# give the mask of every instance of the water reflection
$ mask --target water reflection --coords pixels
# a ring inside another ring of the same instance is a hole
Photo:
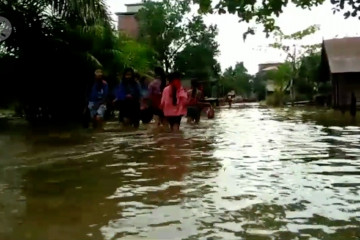
[[[49,145],[44,141],[30,141],[1,136],[0,143],[1,148],[9,147],[10,151],[0,153],[0,177],[0,240],[101,239],[105,240],[138,238],[151,239],[355,239],[360,237],[360,162],[359,139],[360,128],[356,126],[326,125],[310,117],[314,110],[295,109],[287,110],[262,108],[257,105],[234,105],[232,109],[225,108],[218,110],[216,119],[203,121],[198,127],[185,125],[181,134],[173,135],[148,129],[125,133],[118,130],[115,124],[109,123],[107,132],[93,135],[88,133],[75,141],[64,136],[61,144]]]

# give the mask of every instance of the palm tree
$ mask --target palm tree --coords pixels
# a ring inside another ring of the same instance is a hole
[[[87,86],[92,81],[93,69],[102,65],[93,53],[97,53],[94,46],[101,46],[104,50],[112,47],[111,41],[113,34],[110,23],[110,18],[105,4],[103,0],[20,0],[1,0],[0,5],[0,15],[9,19],[13,27],[13,34],[5,41],[0,43],[1,57],[11,57],[13,61],[12,66],[4,70],[9,78],[2,81],[10,81],[14,83],[8,90],[14,93],[20,102],[30,107],[26,109],[35,109],[41,106],[54,110],[52,116],[61,117],[67,105],[69,109],[69,113],[75,116],[83,104]],[[100,29],[100,35],[91,35],[96,29]],[[62,103],[58,99],[65,99]]]

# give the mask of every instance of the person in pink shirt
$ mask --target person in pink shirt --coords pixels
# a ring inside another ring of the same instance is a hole
[[[166,86],[166,76],[164,70],[160,67],[156,67],[155,70],[155,80],[150,83],[148,87],[149,94],[149,98],[151,102],[151,106],[153,114],[155,117],[156,124],[159,126],[163,124],[164,122],[164,117],[162,109],[160,109],[160,106],[162,94],[163,91]]]
[[[187,93],[184,89],[181,84],[181,74],[176,72],[169,75],[168,79],[170,84],[166,87],[165,87],[162,95],[161,102],[160,106],[163,111],[164,115],[167,119],[169,124],[172,131],[178,131],[179,129],[181,120],[183,116],[187,114]]]

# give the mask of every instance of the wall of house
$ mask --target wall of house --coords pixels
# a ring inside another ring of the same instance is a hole
[[[143,9],[143,5],[142,4],[138,4],[136,5],[127,5],[127,12],[132,12],[137,13],[142,7]]]
[[[345,73],[343,74],[337,74],[333,75],[333,91],[334,95],[333,97],[334,103],[334,107],[345,107],[350,106],[351,100],[351,94],[354,93],[358,103],[359,101],[360,103],[360,73]]]
[[[123,32],[129,36],[133,38],[137,38],[139,35],[139,25],[137,20],[136,19],[135,15],[118,15],[118,30]]]

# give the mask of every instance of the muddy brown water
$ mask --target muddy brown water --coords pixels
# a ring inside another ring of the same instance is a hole
[[[116,123],[108,123],[106,133],[57,134],[42,136],[0,133],[0,240],[65,240],[166,239],[247,239],[251,240],[280,239],[342,239],[360,239],[360,126],[338,123],[325,110],[297,108],[293,109],[275,109],[263,108],[256,104],[248,104],[218,109],[214,120],[205,119],[197,126],[182,125],[182,133],[176,135],[154,130],[152,124],[136,132],[121,132]],[[313,117],[319,113],[323,112],[323,118]]]

